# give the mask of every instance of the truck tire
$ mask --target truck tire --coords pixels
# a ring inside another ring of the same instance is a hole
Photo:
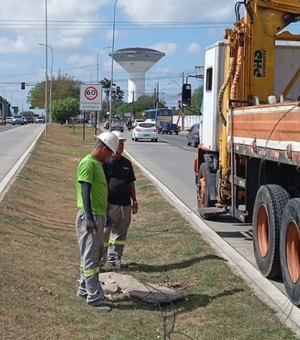
[[[282,276],[286,291],[291,301],[298,307],[300,307],[300,198],[295,198],[288,201],[285,207],[282,217],[280,235],[280,256]]]
[[[211,201],[209,191],[210,193],[209,183],[211,183],[214,181],[209,181],[210,172],[206,163],[202,163],[200,167],[199,172],[197,179],[197,199],[199,215],[203,218],[205,218],[205,217],[201,210],[203,208],[209,207],[213,207],[215,205],[216,201],[217,200],[212,200]],[[215,176],[215,173],[211,175]]]
[[[260,187],[257,193],[254,205],[253,218],[253,246],[257,265],[263,275],[267,278],[275,278],[280,277],[281,273],[280,261],[279,238],[281,220],[284,208],[289,198],[287,191],[279,185],[265,185]]]

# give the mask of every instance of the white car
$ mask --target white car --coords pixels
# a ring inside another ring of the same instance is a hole
[[[142,139],[146,139],[157,142],[158,140],[158,130],[155,123],[147,122],[137,122],[137,124],[132,131],[132,140],[137,141]]]
[[[144,122],[144,119],[135,119],[132,124],[132,128],[136,127],[136,125],[140,122]]]

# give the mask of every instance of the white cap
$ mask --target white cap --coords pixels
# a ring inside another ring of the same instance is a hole
[[[119,145],[119,140],[116,135],[110,132],[103,132],[96,136],[95,137],[106,145],[113,153],[115,155]]]
[[[121,140],[125,141],[128,139],[126,139],[124,134],[123,134],[119,131],[114,131],[116,130],[112,131],[113,134],[117,136],[118,140]]]

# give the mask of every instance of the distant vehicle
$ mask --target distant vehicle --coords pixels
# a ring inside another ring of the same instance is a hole
[[[156,124],[153,122],[146,122],[142,121],[144,122],[138,122],[134,129],[132,131],[132,140],[137,141],[141,139],[149,139],[149,140],[157,142],[158,140],[158,130]]]
[[[18,124],[20,125],[24,125],[24,121],[22,116],[20,115],[16,115],[14,116],[13,116],[11,120],[11,124],[14,125]]]
[[[125,124],[127,127],[128,131],[130,131],[132,129],[133,121],[130,117]]]
[[[22,116],[23,124],[25,124],[25,126],[28,122],[26,116]]]
[[[105,129],[109,129],[109,122],[107,119],[104,123],[104,127]]]
[[[193,125],[192,126],[189,130],[188,128],[187,140],[187,144],[188,146],[192,145],[193,147],[197,147],[199,143],[199,123]]]
[[[177,135],[179,131],[179,127],[175,124],[173,122],[173,110],[171,109],[165,108],[161,108],[159,109],[150,109],[145,111],[144,119],[147,121],[151,120],[149,121],[155,122],[158,129],[158,132],[172,134],[174,131]]]
[[[34,121],[34,117],[32,116],[28,116],[27,118],[26,116],[27,123],[33,123]]]
[[[113,131],[117,131],[124,132],[124,125],[123,121],[117,118],[112,118],[111,121],[111,126],[110,130]]]
[[[136,127],[137,123],[142,122],[144,122],[144,119],[135,119],[132,124],[132,128]]]
[[[43,116],[35,116],[34,118],[34,122],[37,123],[45,123],[45,117]]]
[[[1,116],[0,119],[0,125],[6,125],[7,123],[7,121],[6,116]]]

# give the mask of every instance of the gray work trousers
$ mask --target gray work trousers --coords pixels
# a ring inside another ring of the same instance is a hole
[[[131,221],[131,205],[127,206],[121,206],[109,204],[109,214],[110,218],[115,224],[111,227],[104,227],[104,248],[103,255],[101,260],[101,264],[104,264],[107,259],[109,262],[114,263],[121,260],[126,240],[127,234],[128,229]]]
[[[80,258],[81,262],[80,267],[80,281],[77,293],[77,295],[86,296],[86,301],[89,305],[96,306],[104,302],[104,294],[98,277],[99,271],[99,261],[102,255],[103,249],[103,230],[106,219],[104,216],[93,216],[98,229],[97,233],[95,235],[86,231],[85,212],[79,211],[76,218],[76,231],[80,252]]]

